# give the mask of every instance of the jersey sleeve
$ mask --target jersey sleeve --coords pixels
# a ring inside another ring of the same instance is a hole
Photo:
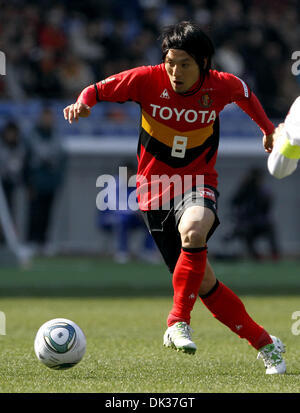
[[[243,80],[236,76],[232,74],[228,73],[223,73],[224,80],[226,81],[229,103],[235,102],[260,128],[265,135],[272,134],[275,128],[273,124],[269,119],[266,114],[260,102],[256,96],[251,90],[247,84]]]
[[[98,102],[105,101],[122,103],[129,101],[141,102],[142,99],[147,87],[148,81],[151,71],[151,66],[143,66],[137,68],[131,69],[111,76],[101,81],[89,86],[82,91],[77,100],[91,107],[95,105]]]
[[[234,75],[229,73],[223,73],[224,78],[226,81],[228,89],[228,93],[230,102],[236,102],[240,100],[246,99],[250,99],[251,97],[251,90],[245,81]]]

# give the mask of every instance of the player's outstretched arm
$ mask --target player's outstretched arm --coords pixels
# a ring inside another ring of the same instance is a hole
[[[266,153],[271,153],[273,146],[273,136],[275,128],[272,122],[268,118],[260,102],[254,93],[252,91],[250,98],[237,101],[235,103],[250,116],[253,121],[259,126],[263,133],[263,146]]]
[[[78,122],[79,117],[88,117],[90,114],[90,107],[86,104],[81,102],[77,102],[75,103],[70,105],[66,107],[63,111],[65,120],[67,120],[71,125],[74,120]]]
[[[68,106],[63,110],[65,120],[66,120],[71,124],[74,120],[78,121],[79,117],[89,117],[91,110],[97,103],[105,101],[122,103],[128,101],[141,102],[144,89],[146,90],[148,83],[146,81],[151,73],[151,66],[144,66],[128,70],[121,73],[113,75],[106,79],[88,86],[82,90],[75,103]]]

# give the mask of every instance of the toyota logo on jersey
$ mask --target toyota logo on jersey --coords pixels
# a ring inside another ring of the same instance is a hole
[[[157,105],[150,103],[150,107],[152,107],[152,114],[151,114],[153,118],[159,117],[163,120],[169,120],[173,118],[178,122],[184,120],[189,123],[193,123],[197,121],[208,124],[215,120],[217,115],[215,110],[207,111],[209,110],[198,111],[191,109],[184,109],[186,108],[178,109],[176,107],[170,108],[171,107]]]

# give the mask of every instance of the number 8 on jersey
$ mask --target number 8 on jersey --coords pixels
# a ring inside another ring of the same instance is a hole
[[[188,138],[184,136],[174,136],[173,144],[172,149],[171,156],[180,158],[184,158],[185,156],[186,149],[187,143]]]

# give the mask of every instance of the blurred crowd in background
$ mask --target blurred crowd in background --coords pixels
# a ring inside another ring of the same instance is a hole
[[[300,3],[296,0],[185,0],[84,0],[61,1],[49,0],[0,0],[0,49],[6,53],[7,63],[7,75],[0,78],[0,99],[8,99],[16,101],[33,98],[74,100],[82,89],[89,84],[126,69],[140,65],[155,65],[161,61],[159,35],[162,27],[183,20],[193,19],[211,36],[216,48],[214,68],[233,73],[242,78],[250,85],[261,100],[269,116],[276,118],[283,116],[300,89],[300,78],[291,74],[292,52],[299,49],[300,27]]]
[[[284,118],[294,98],[300,94],[300,77],[292,73],[292,53],[300,49],[300,2],[296,0],[163,0],[0,0],[0,50],[6,55],[6,76],[0,76],[0,176],[9,207],[14,212],[13,194],[20,185],[25,185],[28,207],[26,237],[27,242],[42,245],[46,243],[53,204],[62,182],[65,169],[65,154],[62,147],[62,139],[68,135],[83,137],[89,136],[136,136],[137,119],[135,110],[131,111],[131,105],[97,105],[91,116],[91,122],[81,122],[71,127],[62,117],[62,107],[75,101],[82,89],[88,85],[118,72],[142,65],[155,65],[161,63],[160,34],[163,27],[184,20],[192,20],[199,24],[212,39],[216,50],[213,62],[214,69],[232,73],[246,81],[261,101],[268,115],[275,123]],[[272,257],[277,258],[279,254],[273,224],[269,219],[271,201],[266,197],[264,223],[268,215],[268,226],[261,227],[255,236],[242,226],[241,222],[231,218],[233,226],[226,242],[236,238],[244,241],[250,255],[257,259],[257,254],[253,246],[258,234],[272,241],[270,247]],[[233,112],[222,120],[222,136],[257,136],[257,131],[252,132],[255,123],[237,117],[239,113]],[[128,254],[128,221],[124,222],[124,228],[116,252],[122,262]],[[103,231],[114,229],[107,226],[107,216],[101,215],[97,226]],[[245,202],[251,206],[246,198],[240,205],[234,204],[240,211],[235,218],[244,217]],[[256,192],[259,200],[263,199],[264,189]],[[146,240],[145,250],[154,248]],[[259,223],[250,222],[252,227],[258,228]],[[134,228],[139,226],[138,220],[130,226]],[[252,211],[250,215],[258,217],[258,213]]]

